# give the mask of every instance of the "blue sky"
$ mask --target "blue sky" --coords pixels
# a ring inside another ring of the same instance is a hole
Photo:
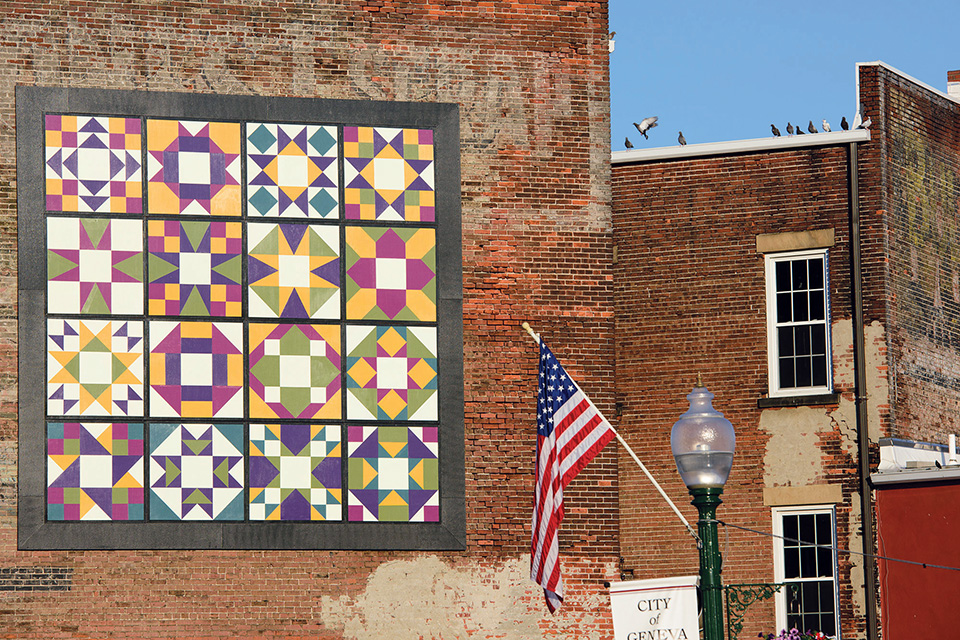
[[[652,3],[635,0],[609,0],[610,29],[615,32],[615,50],[611,55],[611,130],[613,151],[624,150],[624,137],[629,137],[637,149],[676,145],[680,129],[690,144],[771,136],[771,122],[784,132],[788,121],[805,125],[812,119],[819,130],[823,117],[838,131],[842,115],[851,121],[856,109],[856,63],[879,60],[945,93],[947,70],[960,69],[960,4],[959,0],[790,3],[775,1],[685,1]],[[648,132],[651,140],[645,141],[631,123],[653,114],[659,117],[658,127]]]

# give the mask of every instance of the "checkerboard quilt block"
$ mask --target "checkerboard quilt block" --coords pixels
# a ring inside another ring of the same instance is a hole
[[[47,519],[54,521],[93,520],[142,520],[144,516],[144,441],[142,424],[110,423],[47,423]]]
[[[242,226],[240,222],[204,221],[148,220],[148,239],[149,313],[155,315],[218,316],[239,317],[242,313]]]
[[[150,323],[150,415],[163,417],[232,418],[243,417],[243,327],[240,323],[155,321]]]
[[[439,522],[438,431],[435,427],[379,426],[349,426],[348,432],[348,521],[363,521]]]
[[[338,144],[336,127],[311,125],[248,123],[246,131],[248,215],[307,218],[338,218]]]
[[[49,211],[77,212],[142,213],[141,122],[139,118],[77,116],[49,114],[45,116],[45,164],[46,206]]]
[[[250,520],[340,520],[342,515],[341,444],[340,427],[302,424],[254,424],[250,426],[249,513]]]
[[[344,127],[344,191],[345,215],[346,219],[418,222],[433,222],[435,218],[435,192],[433,131],[425,129],[402,129],[379,127]]]
[[[143,309],[143,279],[142,224],[139,220],[94,218],[51,218],[47,219],[47,307],[49,313],[78,314],[141,314]]]
[[[348,326],[346,332],[347,418],[353,420],[438,420],[437,390],[438,386],[437,332],[435,327],[372,326]]]
[[[346,241],[346,311],[348,320],[437,321],[436,273],[436,235],[433,229],[376,228],[370,227],[347,227],[345,231]]]
[[[47,414],[52,415],[114,416],[143,416],[143,326],[141,322],[64,319],[47,319]]]
[[[202,214],[239,216],[241,212],[240,159],[241,127],[239,123],[178,120],[147,120],[148,186],[148,214]]]
[[[151,424],[150,432],[150,520],[242,520],[244,516],[243,491],[244,486],[243,427],[238,424]]]
[[[339,419],[341,415],[341,370],[340,329],[339,325],[249,324],[250,351],[249,356],[249,412],[251,418]]]
[[[337,228],[313,225],[250,223],[248,227],[248,251],[249,313],[251,317],[295,318],[300,319],[337,319],[340,315],[340,280],[339,235]]]

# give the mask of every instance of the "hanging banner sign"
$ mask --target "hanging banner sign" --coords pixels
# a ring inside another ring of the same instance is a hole
[[[700,577],[695,575],[660,579],[640,580],[610,583],[609,589],[615,636],[615,640],[699,640],[697,588]]]

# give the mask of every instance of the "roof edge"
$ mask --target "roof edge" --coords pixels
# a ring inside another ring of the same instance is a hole
[[[947,94],[947,93],[913,77],[882,61],[878,60],[870,62],[856,62],[858,84],[859,82],[859,69],[864,66],[879,66],[897,75],[906,80],[939,96],[952,102],[960,104],[960,100]],[[858,87],[858,98],[859,96],[859,85]]]
[[[865,128],[851,131],[840,131],[824,133],[738,140],[721,142],[695,144],[647,149],[618,151],[611,153],[611,165],[679,158],[692,158],[760,151],[781,150],[835,145],[870,141],[870,131]]]

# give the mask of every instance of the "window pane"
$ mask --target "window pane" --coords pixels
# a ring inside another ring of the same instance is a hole
[[[791,293],[777,293],[777,323],[791,322],[792,316]]]
[[[826,353],[826,338],[825,325],[819,324],[810,326],[811,346],[811,353],[821,355]]]
[[[800,571],[799,548],[786,548],[784,551],[784,573],[785,579],[794,579],[800,577]]]
[[[817,565],[816,548],[811,546],[805,546],[800,548],[800,577],[806,578],[817,577]]]
[[[795,337],[795,353],[798,355],[809,355],[811,352],[811,332],[809,326],[797,326],[794,331]]]
[[[790,263],[785,261],[780,261],[775,263],[775,283],[777,292],[783,292],[790,291]]]
[[[791,261],[792,273],[792,286],[793,290],[804,290],[808,288],[809,281],[807,275],[808,264],[806,260],[797,260],[792,262]]]
[[[833,571],[832,567],[833,561],[833,555],[830,548],[818,547],[817,550],[817,577],[832,577]],[[820,543],[824,545],[828,543]]]
[[[802,514],[798,516],[799,538],[803,543],[811,543],[815,542],[815,514]]]
[[[777,332],[778,334],[778,354],[781,356],[790,356],[794,355],[793,343],[794,339],[794,332],[792,327],[780,327]]]
[[[785,388],[793,388],[797,386],[796,383],[793,358],[789,357],[781,357],[778,362],[779,366],[779,377],[780,387]]]
[[[818,544],[829,545],[832,543],[832,518],[830,513],[819,513],[815,515],[816,541]]]
[[[823,259],[819,258],[809,259],[809,289],[824,289],[823,269]]]
[[[782,518],[782,524],[785,546],[798,546],[796,540],[799,540],[798,516],[794,515],[784,515]]]
[[[809,306],[810,320],[825,320],[825,314],[824,295],[823,291],[811,291],[809,295]]]
[[[820,616],[820,631],[827,635],[835,635],[836,633],[834,598],[834,585],[832,581],[820,582],[820,610],[824,614]]]
[[[826,360],[825,356],[816,356],[812,358],[812,386],[818,386],[823,387],[827,385]]]
[[[810,319],[808,297],[808,293],[805,291],[801,291],[793,293],[793,321],[798,322],[806,321]]]
[[[795,387],[808,387],[812,386],[812,363],[810,357],[797,357],[795,360]]]

